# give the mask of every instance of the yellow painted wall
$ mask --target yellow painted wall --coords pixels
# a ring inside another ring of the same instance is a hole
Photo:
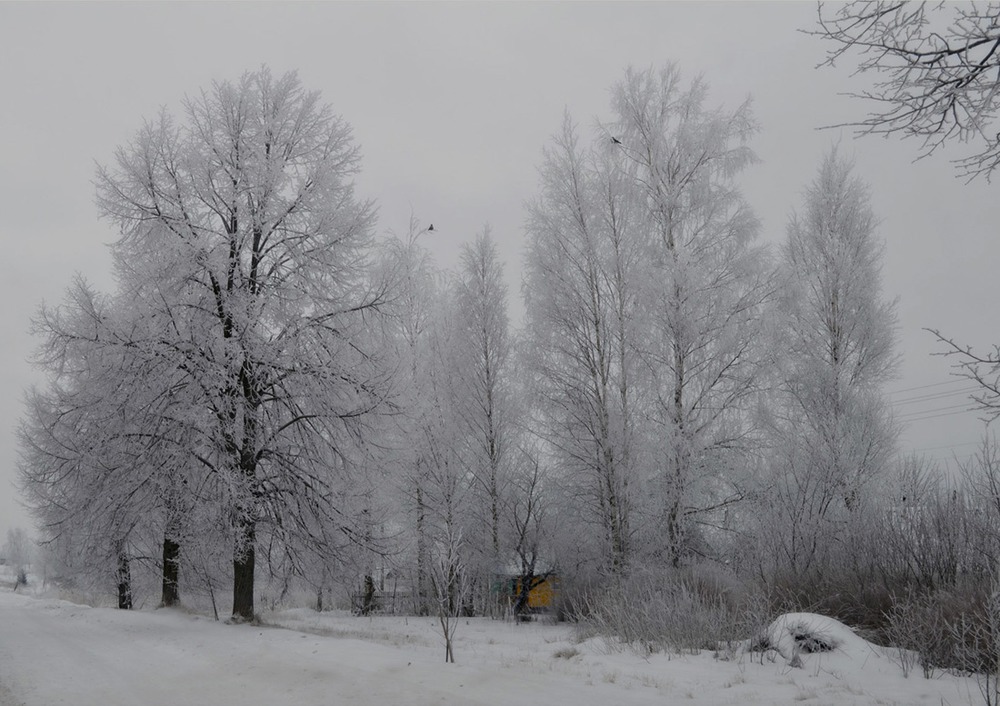
[[[556,579],[550,578],[543,581],[530,590],[528,598],[528,607],[535,609],[551,608],[555,597],[555,588],[553,584]],[[516,596],[520,590],[520,582],[518,579],[514,586],[514,595]]]

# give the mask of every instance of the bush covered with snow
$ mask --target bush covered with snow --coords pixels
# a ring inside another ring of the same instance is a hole
[[[841,648],[858,649],[868,645],[841,621],[812,613],[790,613],[779,616],[763,631],[746,643],[746,649],[753,652],[763,652],[774,651],[786,660],[791,667],[802,667],[801,654],[829,653]]]

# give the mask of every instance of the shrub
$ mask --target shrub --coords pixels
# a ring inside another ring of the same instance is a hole
[[[579,602],[583,609],[579,615],[583,625],[603,637],[609,646],[632,648],[643,654],[660,652],[695,653],[701,650],[733,651],[737,643],[766,624],[761,602],[730,576],[703,568],[633,575],[600,590],[595,590]]]
[[[925,677],[931,678],[936,670],[949,670],[969,674],[989,674],[995,671],[998,646],[994,612],[991,605],[989,586],[982,581],[968,580],[953,587],[933,592],[907,596],[897,601],[887,615],[886,641],[897,649],[901,666],[906,674],[912,665],[913,654]]]

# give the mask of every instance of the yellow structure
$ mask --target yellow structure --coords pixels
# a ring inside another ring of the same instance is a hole
[[[534,612],[538,612],[552,609],[556,599],[558,578],[554,574],[537,575],[532,578],[532,585],[528,593],[528,600],[527,605],[528,609]],[[510,601],[514,603],[521,592],[522,584],[522,577],[515,576],[506,579],[506,592]]]

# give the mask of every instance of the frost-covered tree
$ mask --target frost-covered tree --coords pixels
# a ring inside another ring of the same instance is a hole
[[[883,395],[883,385],[892,378],[897,364],[895,348],[895,301],[887,300],[881,290],[882,245],[876,234],[877,221],[870,207],[868,187],[852,173],[852,165],[832,150],[823,160],[816,178],[805,192],[803,211],[792,216],[782,254],[782,290],[776,322],[775,364],[780,376],[772,429],[774,436],[774,485],[770,494],[777,555],[781,567],[802,574],[818,561],[861,503],[866,490],[887,468],[895,449],[896,430]]]
[[[3,546],[3,555],[8,565],[14,568],[16,574],[15,591],[19,585],[27,583],[27,568],[31,561],[31,544],[27,534],[21,527],[8,529],[6,540]]]
[[[982,414],[982,420],[988,424],[1000,417],[1000,345],[994,344],[987,353],[956,342],[937,330],[928,329],[945,346],[945,350],[940,354],[955,359],[954,367],[957,375],[963,377],[976,386],[970,397],[977,410]]]
[[[476,502],[475,517],[476,531],[466,534],[467,538],[474,537],[490,571],[495,571],[501,560],[501,547],[503,498],[508,480],[509,456],[512,437],[511,345],[507,307],[507,289],[503,279],[503,270],[490,229],[486,227],[473,243],[462,248],[460,271],[455,282],[456,372],[460,379],[456,402],[460,411],[459,419],[465,436],[465,463],[470,473]]]
[[[258,542],[266,532],[268,546],[296,547],[329,555],[346,542],[359,540],[352,513],[340,513],[339,493],[364,451],[367,423],[385,405],[387,377],[370,338],[369,322],[384,302],[382,284],[368,276],[374,208],[354,195],[353,180],[360,160],[349,127],[291,74],[276,78],[265,68],[232,82],[221,82],[185,101],[180,120],[164,112],[117,152],[114,164],[97,172],[101,212],[118,226],[122,237],[114,246],[119,271],[144,274],[147,283],[131,290],[156,325],[121,332],[117,352],[141,362],[162,361],[182,378],[183,395],[201,411],[194,438],[187,442],[188,461],[199,466],[224,510],[232,543],[233,617],[244,621],[254,617],[254,575]]]
[[[429,456],[427,424],[441,417],[427,416],[433,404],[427,393],[428,367],[437,363],[429,352],[436,329],[435,316],[439,313],[440,295],[439,273],[420,238],[434,236],[431,226],[421,228],[416,218],[411,218],[405,240],[394,236],[386,243],[383,267],[398,284],[390,301],[384,343],[386,348],[393,350],[399,385],[399,401],[400,413],[386,436],[390,450],[386,461],[394,467],[403,514],[407,518],[405,535],[413,538],[413,546],[401,550],[411,558],[412,582],[415,612],[425,614],[430,611],[430,565],[431,529],[429,489],[432,460]],[[449,446],[448,455],[455,450]]]
[[[456,606],[459,586],[467,580],[463,528],[469,524],[473,475],[463,456],[463,427],[462,412],[463,380],[456,373],[457,328],[453,322],[454,310],[446,301],[438,305],[432,328],[421,346],[422,364],[417,382],[421,403],[414,411],[420,414],[416,428],[416,443],[422,470],[421,475],[425,528],[431,560],[433,591],[439,602],[445,597],[451,614],[465,606]],[[447,557],[447,572],[435,574],[443,557]]]
[[[528,611],[529,592],[547,578],[555,565],[550,509],[550,499],[546,492],[544,472],[542,467],[540,450],[535,446],[525,444],[517,449],[517,459],[513,466],[504,504],[503,516],[506,522],[510,545],[513,549],[516,564],[518,593],[513,597],[513,611],[517,616]]]
[[[633,555],[634,508],[638,472],[634,450],[636,414],[634,376],[638,367],[636,277],[631,270],[640,266],[641,237],[629,228],[632,200],[621,184],[620,173],[610,168],[600,151],[588,151],[580,145],[576,129],[567,115],[562,130],[543,154],[541,193],[529,207],[525,284],[527,366],[532,376],[535,416],[530,427],[552,447],[553,470],[569,506],[581,533],[577,548],[593,544],[592,557],[603,568],[616,572],[625,571]]]
[[[693,528],[713,526],[716,512],[741,497],[745,456],[756,444],[750,412],[760,373],[761,314],[773,288],[765,250],[756,244],[757,222],[735,184],[735,176],[754,159],[746,143],[755,130],[747,104],[731,112],[706,108],[707,87],[700,81],[685,85],[676,66],[628,73],[612,90],[613,121],[605,125],[591,149],[582,148],[570,121],[545,155],[541,198],[530,208],[526,295],[532,365],[539,380],[541,424],[576,505],[602,525],[610,568],[626,566],[635,551],[639,527],[648,535],[639,542],[645,554],[662,556],[675,565],[698,544]]]
[[[633,285],[635,295],[646,309],[647,334],[641,342],[643,364],[648,368],[655,397],[650,408],[658,442],[654,452],[657,488],[662,497],[660,524],[667,557],[675,567],[684,553],[695,548],[692,528],[716,526],[715,512],[742,498],[747,457],[757,445],[750,412],[759,386],[762,346],[762,312],[774,289],[766,252],[756,241],[759,224],[735,183],[736,176],[756,159],[747,144],[755,129],[748,101],[732,111],[706,107],[708,87],[699,79],[685,85],[678,67],[669,65],[661,70],[629,71],[611,93],[617,120],[606,128],[613,134],[615,165],[624,175],[624,186],[635,205],[631,227],[642,230],[643,256],[649,267]]]
[[[30,391],[21,428],[20,480],[26,499],[40,521],[44,541],[64,544],[71,540],[81,568],[114,565],[122,596],[130,594],[128,562],[130,554],[154,555],[157,535],[162,543],[163,604],[177,603],[180,532],[188,525],[184,516],[192,501],[190,488],[201,486],[191,460],[200,418],[185,390],[184,373],[161,357],[137,355],[137,341],[147,340],[156,323],[134,298],[100,296],[79,280],[70,288],[66,302],[61,307],[42,308],[34,324],[41,339],[36,361],[48,377],[48,386]]]
[[[445,644],[445,663],[454,663],[454,639],[461,613],[464,607],[465,596],[467,589],[467,577],[465,568],[461,532],[455,527],[449,527],[443,536],[436,540],[433,552],[434,556],[431,571],[431,581],[434,592],[438,621]]]
[[[49,542],[73,535],[85,561],[93,565],[112,564],[119,575],[120,607],[128,608],[127,542],[142,504],[133,503],[139,496],[129,486],[136,468],[133,445],[127,443],[129,414],[121,414],[114,402],[126,402],[116,385],[129,373],[91,343],[95,338],[102,318],[108,315],[102,301],[79,280],[71,289],[65,305],[57,310],[42,310],[35,331],[44,337],[37,361],[52,373],[48,390],[32,390],[27,399],[27,410],[20,429],[21,452],[20,475],[22,490],[43,531],[43,540]]]
[[[855,124],[864,133],[912,137],[921,142],[923,157],[947,144],[956,142],[973,146],[973,152],[955,162],[961,175],[970,179],[983,176],[988,180],[1000,164],[1000,133],[997,129],[997,114],[1000,109],[1000,6],[996,3],[958,3],[894,2],[883,0],[855,0],[845,4],[819,5],[818,28],[812,33],[832,43],[826,64],[852,56],[857,57],[857,74],[871,74],[879,77],[872,88],[855,94],[872,106],[872,112]],[[957,342],[937,330],[928,329],[945,347],[943,355],[954,357],[958,373],[979,387],[972,399],[988,422],[1000,416],[1000,345],[985,352]]]
[[[872,108],[864,119],[854,123],[864,133],[913,137],[922,143],[922,155],[930,154],[946,143],[955,142],[974,144],[976,151],[956,163],[964,177],[990,176],[1000,163],[1000,137],[995,120],[1000,104],[1000,7],[995,3],[935,3],[880,0],[856,0],[845,3],[819,3],[817,35],[831,43],[827,65],[852,56],[858,57],[856,74],[878,76],[872,88],[855,93]]]
[[[399,379],[399,412],[384,438],[387,449],[385,461],[398,481],[398,500],[409,529],[398,536],[412,540],[396,544],[404,570],[411,570],[416,610],[422,614],[433,610],[435,551],[460,535],[462,578],[468,585],[467,597],[481,607],[483,595],[473,590],[487,588],[501,553],[507,549],[502,520],[512,397],[509,389],[510,345],[502,269],[488,228],[471,244],[464,247],[458,273],[439,272],[423,243],[439,234],[412,219],[405,238],[388,238],[382,261],[399,285],[392,292],[385,329],[385,347],[392,350]]]

